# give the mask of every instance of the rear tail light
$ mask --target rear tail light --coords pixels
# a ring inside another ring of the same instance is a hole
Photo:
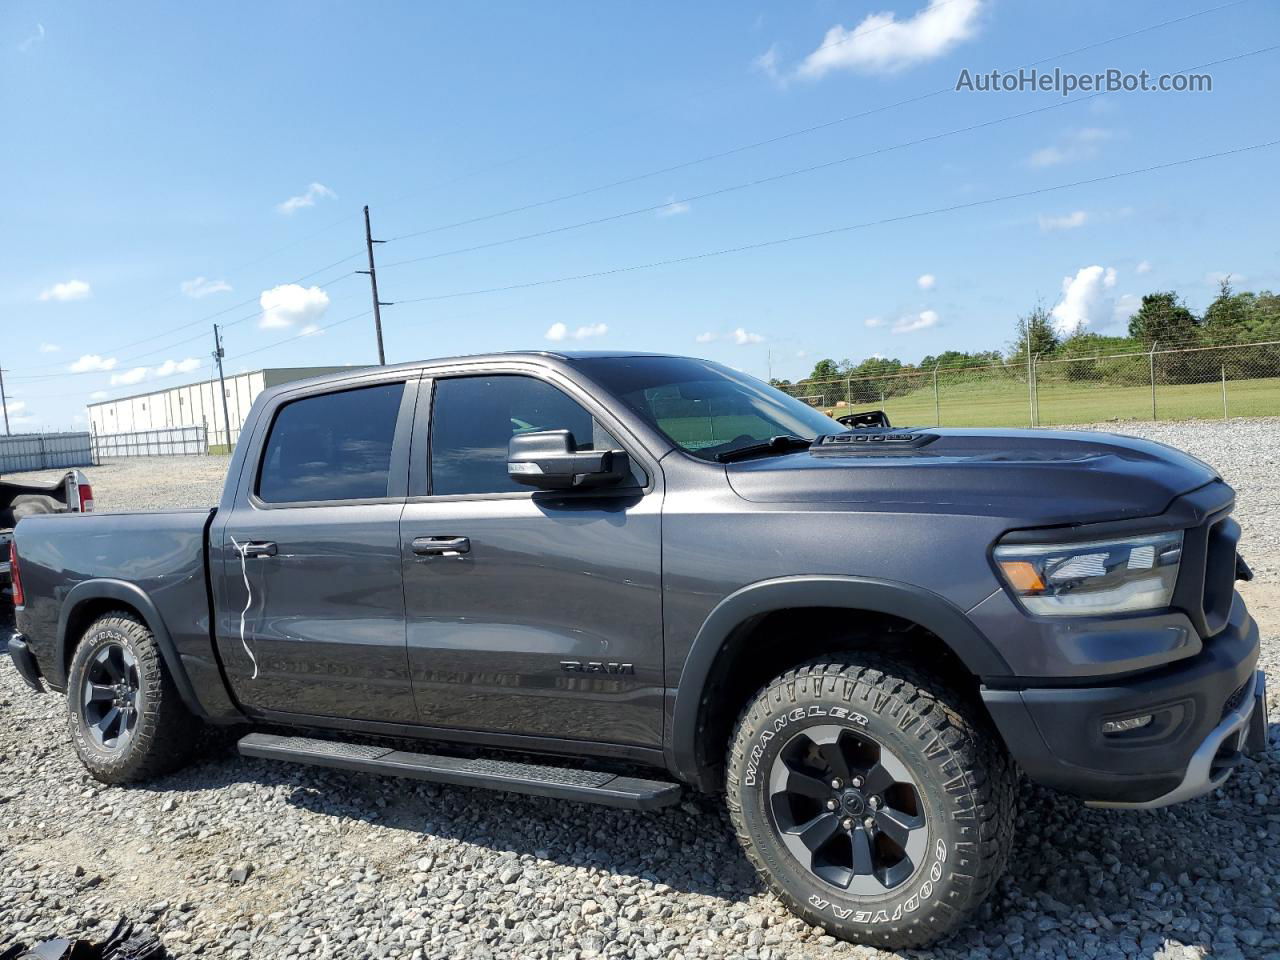
[[[10,576],[12,587],[12,600],[15,607],[24,606],[25,600],[20,575],[19,562],[16,544],[11,540],[9,546]]]
[[[78,508],[81,513],[93,512],[94,506],[93,492],[91,485],[86,482],[77,484],[78,496]]]

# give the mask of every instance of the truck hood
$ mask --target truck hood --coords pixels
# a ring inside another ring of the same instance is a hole
[[[739,496],[754,502],[901,504],[1001,516],[1035,525],[1090,522],[1158,515],[1177,497],[1220,478],[1214,469],[1196,458],[1160,443],[1100,432],[997,429],[904,428],[891,431],[894,436],[915,435],[923,445],[898,442],[859,442],[731,463],[726,468],[728,480]]]

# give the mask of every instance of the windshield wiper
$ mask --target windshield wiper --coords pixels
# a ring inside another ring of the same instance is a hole
[[[723,463],[758,454],[772,454],[781,453],[801,448],[807,448],[812,444],[813,440],[787,434],[773,436],[769,439],[718,453],[714,456],[717,461]]]

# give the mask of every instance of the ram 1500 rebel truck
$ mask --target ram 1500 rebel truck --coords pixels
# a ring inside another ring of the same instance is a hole
[[[17,627],[9,651],[28,683],[66,694],[72,745],[94,777],[112,784],[164,775],[188,758],[195,723],[250,725],[239,750],[253,756],[643,809],[675,802],[683,788],[723,794],[735,831],[762,877],[799,916],[845,938],[896,948],[925,944],[955,929],[994,887],[1013,841],[1018,773],[1099,806],[1153,808],[1210,793],[1267,737],[1258,632],[1233,584],[1248,571],[1238,556],[1232,489],[1203,462],[1161,444],[1100,433],[846,426],[763,383],[718,364],[677,356],[526,353],[450,359],[350,372],[269,389],[253,404],[216,510],[26,517],[16,527]]]

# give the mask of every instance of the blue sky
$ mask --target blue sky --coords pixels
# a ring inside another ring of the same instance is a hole
[[[0,13],[0,104],[5,146],[0,164],[0,351],[16,429],[82,425],[85,402],[209,377],[210,323],[224,321],[228,370],[376,360],[371,317],[339,322],[370,307],[363,262],[362,203],[371,204],[376,237],[398,238],[378,248],[382,299],[402,302],[383,311],[388,360],[553,346],[662,350],[713,357],[757,375],[804,376],[817,358],[886,355],[910,361],[945,350],[1001,347],[1017,315],[1043,297],[1063,321],[1110,333],[1137,295],[1173,287],[1199,309],[1212,298],[1218,273],[1248,289],[1277,288],[1278,146],[1141,175],[671,265],[490,293],[475,292],[652,263],[1025,192],[1277,139],[1280,50],[1214,66],[1212,93],[1119,93],[1065,104],[1060,94],[952,92],[962,67],[978,73],[1038,62],[1072,71],[1179,71],[1280,43],[1280,8],[1265,0],[1138,0],[1049,4],[1018,0],[653,4],[107,4],[10,1]],[[926,138],[925,142],[703,199],[681,199]],[[1066,57],[1056,55],[1206,9],[1212,12]],[[460,253],[456,251],[626,213],[612,221]],[[967,132],[939,135],[1053,104],[1062,105]],[[821,129],[738,150],[816,125]]]

